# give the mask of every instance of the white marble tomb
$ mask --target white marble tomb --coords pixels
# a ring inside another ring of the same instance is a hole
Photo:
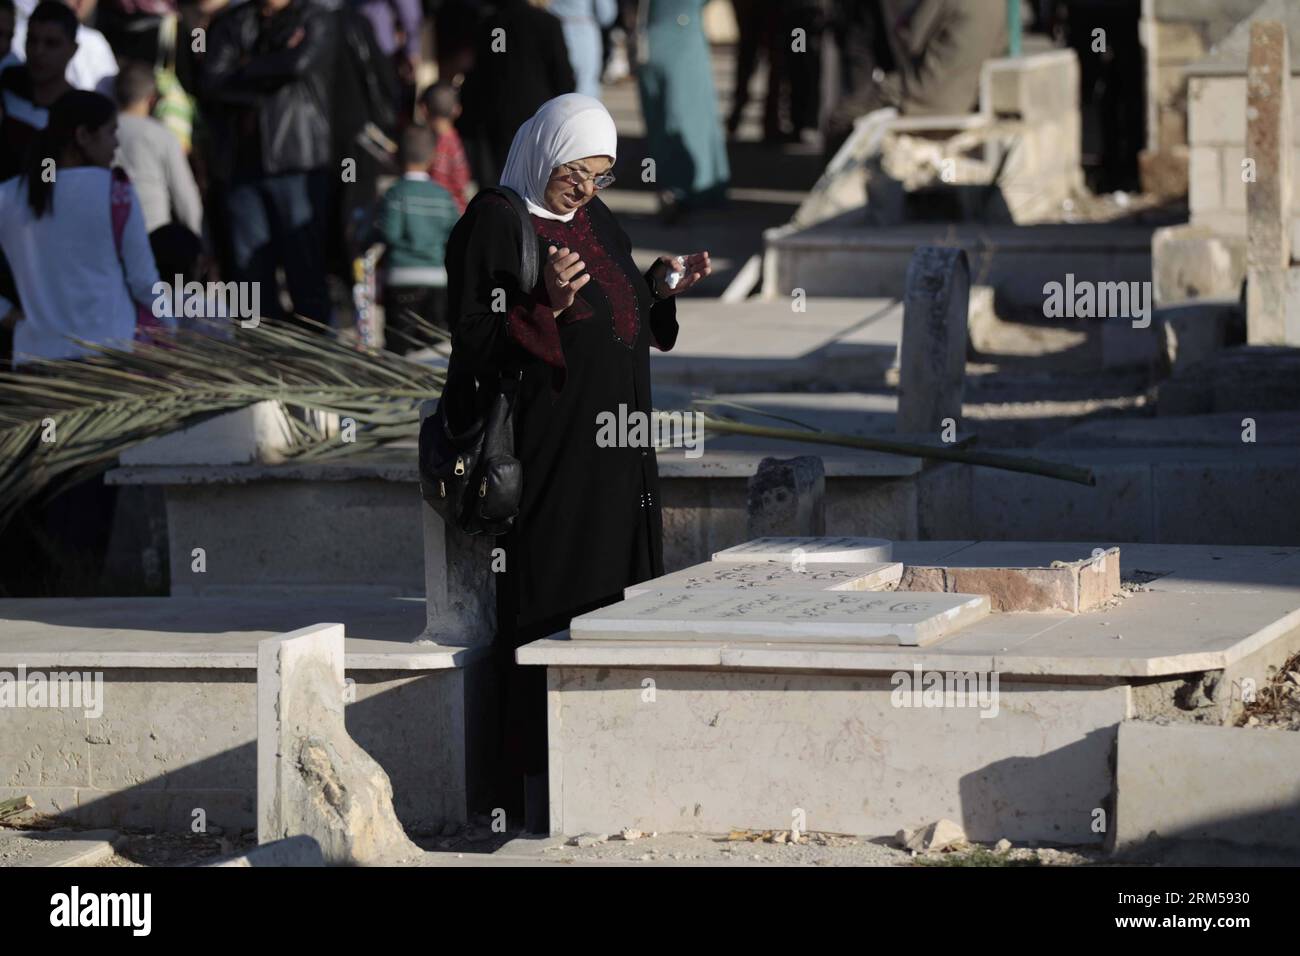
[[[989,614],[990,606],[988,596],[950,593],[848,591],[800,592],[754,589],[741,591],[652,591],[574,618],[569,627],[572,640],[605,640],[812,643],[919,646],[932,643]]]

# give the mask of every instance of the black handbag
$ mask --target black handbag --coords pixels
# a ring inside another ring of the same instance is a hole
[[[419,439],[419,470],[422,495],[447,523],[470,535],[500,535],[509,531],[518,512],[522,491],[522,467],[514,455],[513,410],[522,371],[503,369],[494,388],[477,388],[472,375],[462,371],[453,347],[446,383],[435,412],[422,421]],[[518,195],[504,186],[483,190],[505,196],[515,211],[521,224],[520,280],[523,290],[531,290],[536,283],[540,267],[536,237],[526,207]],[[455,423],[468,418],[469,424],[458,429]]]

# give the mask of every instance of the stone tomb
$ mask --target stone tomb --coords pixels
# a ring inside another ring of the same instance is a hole
[[[1128,568],[1156,574],[1124,600],[1100,610],[990,613],[929,646],[793,643],[794,624],[783,643],[659,634],[640,640],[589,640],[565,631],[518,649],[518,662],[547,668],[551,832],[680,831],[715,834],[732,828],[789,829],[795,810],[806,829],[879,836],[946,818],[960,823],[971,839],[1100,845],[1108,836],[1095,830],[1096,807],[1108,808],[1108,832],[1126,831],[1115,819],[1117,729],[1133,718],[1230,724],[1242,715],[1244,687],[1259,686],[1300,648],[1300,547],[1243,548],[1125,543],[1121,549]],[[1063,545],[1053,542],[898,541],[894,551],[907,566],[1047,568],[1064,557],[1078,560],[1115,542]],[[916,598],[910,593],[830,592],[781,596],[870,600]],[[913,692],[933,679],[958,692],[917,706]],[[687,597],[714,599],[717,593],[686,592]],[[1242,787],[1270,800],[1272,790]],[[768,596],[750,589],[736,600]],[[633,600],[604,612],[625,613]]]
[[[814,563],[800,568],[774,562],[752,564],[735,562],[711,562],[681,570],[626,588],[623,597],[630,598],[653,591],[667,590],[702,591],[770,590],[785,591],[874,591],[892,588],[903,577],[902,563]]]
[[[743,562],[752,563],[781,562],[796,566],[806,563],[876,563],[889,561],[892,555],[892,543],[885,539],[853,537],[761,537],[713,554],[711,559],[716,562]]]
[[[989,614],[990,600],[984,595],[842,591],[807,593],[783,591],[677,591],[653,591],[575,618],[569,628],[573,640],[695,641],[758,642],[915,646],[930,644]]]

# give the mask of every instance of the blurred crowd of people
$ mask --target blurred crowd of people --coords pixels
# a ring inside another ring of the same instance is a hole
[[[769,67],[761,125],[766,142],[819,138],[832,153],[859,114],[887,102],[909,110],[960,111],[973,106],[979,61],[1001,52],[1005,26],[1004,0],[732,0],[740,34],[730,109],[721,108],[701,18],[706,0],[35,0],[0,1],[0,356],[78,357],[85,342],[118,341],[151,322],[172,324],[216,317],[155,291],[161,281],[257,283],[264,318],[338,325],[352,309],[356,264],[365,250],[381,242],[389,344],[401,351],[425,346],[413,317],[441,322],[444,240],[478,184],[496,184],[516,129],[546,101],[568,91],[600,96],[602,84],[635,76],[664,221],[723,202],[730,177],[726,136],[737,131],[760,59]]]

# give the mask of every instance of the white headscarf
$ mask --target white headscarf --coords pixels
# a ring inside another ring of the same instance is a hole
[[[600,100],[574,92],[556,97],[543,104],[534,115],[520,126],[514,137],[500,181],[501,185],[511,188],[523,198],[529,211],[542,218],[568,222],[577,210],[562,215],[549,210],[544,203],[544,191],[555,167],[591,156],[608,156],[612,161],[616,156],[617,132],[612,119]]]

